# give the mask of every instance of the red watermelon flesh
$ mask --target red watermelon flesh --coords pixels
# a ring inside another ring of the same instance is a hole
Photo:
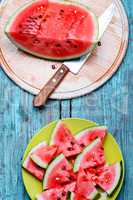
[[[40,194],[36,196],[36,199],[39,200],[67,200],[67,192],[65,192],[63,188],[55,188],[57,189],[53,189],[47,190]]]
[[[76,184],[74,181],[73,183],[69,184],[68,184],[65,186],[60,188],[56,188],[47,190],[36,196],[36,199],[39,200],[67,200],[67,196],[68,192],[74,192]]]
[[[30,158],[30,157],[26,159],[24,164],[23,165],[24,168],[35,177],[41,181],[43,180],[44,174],[45,173],[44,169],[41,168],[33,162]]]
[[[52,135],[50,144],[53,145],[59,146],[58,147],[58,154],[61,153],[63,153],[66,157],[70,157],[78,154],[81,152],[81,148],[80,147],[76,141],[70,130],[64,123],[60,121],[56,126]]]
[[[94,199],[94,198],[98,193],[96,189],[91,180],[89,180],[87,175],[83,169],[80,169],[78,173],[77,182],[77,188],[76,192],[81,195],[88,199],[92,199],[90,198]]]
[[[36,151],[37,149],[38,148],[43,145],[44,146],[46,146],[46,144],[47,143],[43,142],[42,143],[35,147],[31,150],[23,163],[23,168],[25,169],[35,177],[41,181],[43,180],[45,172],[45,170],[41,168],[32,161],[30,157],[32,153]]]
[[[85,170],[87,175],[88,180],[94,184],[92,185],[96,185],[96,183],[97,177],[95,168],[90,168]]]
[[[22,8],[20,8],[19,13],[15,14],[8,22],[5,31],[10,39],[20,48],[23,50],[40,57],[58,60],[62,60],[74,58],[81,56],[88,52],[93,46],[94,42],[97,38],[98,34],[98,24],[95,15],[86,8],[77,4],[67,2],[49,1],[43,0],[45,1],[33,2]]]
[[[45,189],[56,188],[58,187],[65,186],[66,184],[73,183],[71,182],[75,181],[76,177],[72,170],[72,166],[70,164],[64,156],[65,155],[61,154],[56,159],[51,162],[46,171],[46,173],[44,177],[43,188]]]
[[[77,142],[80,144],[81,148],[83,148],[87,146],[93,141],[97,138],[100,138],[102,141],[103,143],[107,133],[107,128],[103,126],[100,127],[93,127],[85,130],[79,133],[75,136]]]
[[[106,192],[110,195],[112,194],[118,185],[121,177],[122,169],[122,164],[118,162],[119,163],[112,164],[114,165],[106,166],[104,167],[102,173],[101,171],[97,177],[96,183]]]
[[[47,167],[50,162],[54,157],[56,153],[57,149],[57,147],[53,146],[43,146],[39,148],[35,151],[35,152],[31,154],[31,159],[39,166],[43,168],[47,168]]]
[[[67,193],[69,191],[70,192],[74,192],[76,188],[76,182],[75,181],[71,183],[66,185],[64,188],[64,189]]]
[[[81,194],[75,193],[71,193],[71,200],[89,200],[87,199],[83,196]]]
[[[87,169],[87,168],[101,166],[105,164],[104,150],[103,145],[100,138],[99,138],[95,140],[83,150],[81,154],[78,155],[75,161],[74,167],[74,171],[77,172],[80,168]]]

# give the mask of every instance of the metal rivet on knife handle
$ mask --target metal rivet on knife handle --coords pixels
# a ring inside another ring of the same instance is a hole
[[[46,102],[48,98],[58,86],[63,79],[67,74],[69,71],[69,70],[63,63],[60,68],[59,68],[55,74],[46,84],[40,91],[38,95],[34,98],[33,102],[33,106],[36,107],[40,107],[44,105],[45,105]]]

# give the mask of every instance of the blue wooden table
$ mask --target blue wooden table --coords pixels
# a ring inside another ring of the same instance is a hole
[[[129,47],[125,58],[119,70],[103,87],[92,93],[83,97],[70,100],[61,101],[49,100],[45,109],[36,110],[32,106],[32,102],[33,96],[22,90],[11,81],[0,68],[0,200],[30,200],[24,188],[21,175],[21,160],[25,149],[31,137],[43,126],[50,122],[50,121],[68,117],[78,117],[93,120],[101,124],[107,125],[109,129],[113,134],[118,142],[125,158],[126,170],[125,182],[122,190],[117,200],[133,200],[133,35],[133,0],[124,0],[123,3],[127,12],[130,26]]]

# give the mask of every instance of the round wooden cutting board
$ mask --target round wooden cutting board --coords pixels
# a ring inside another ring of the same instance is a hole
[[[84,95],[94,90],[100,86],[104,83],[115,73],[119,66],[125,54],[127,48],[128,40],[128,23],[126,14],[120,0],[115,0],[116,9],[115,10],[115,14],[107,30],[104,34],[101,40],[102,47],[101,45],[94,51],[92,56],[90,57],[81,70],[78,75],[74,75],[70,72],[64,80],[56,90],[51,97],[55,99],[64,99],[73,98],[79,96]],[[0,58],[2,67],[8,76],[17,84],[22,88],[36,95],[43,86],[52,76],[56,72],[57,68],[61,65],[61,62],[52,62],[37,58],[29,55],[17,49],[9,40],[4,33],[4,27],[7,20],[10,15],[20,6],[30,0],[9,0],[3,2],[5,3],[1,6],[0,15],[1,15],[0,22],[0,45],[1,49],[0,54]],[[112,2],[112,0],[82,0],[82,3],[89,6],[99,17],[104,11]],[[56,65],[56,69],[52,69],[52,65]]]

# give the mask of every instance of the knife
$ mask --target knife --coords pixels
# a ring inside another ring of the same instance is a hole
[[[78,59],[64,62],[57,71],[54,75],[46,84],[40,91],[38,95],[34,98],[33,102],[33,106],[35,107],[39,107],[45,105],[46,102],[48,98],[55,90],[64,78],[68,73],[69,72],[71,72],[76,75],[80,70],[91,54],[91,53],[88,54]],[[106,30],[111,21],[114,14],[114,8],[115,6],[113,2],[98,19],[99,25],[99,36],[97,41],[94,42],[97,43],[101,38]]]

